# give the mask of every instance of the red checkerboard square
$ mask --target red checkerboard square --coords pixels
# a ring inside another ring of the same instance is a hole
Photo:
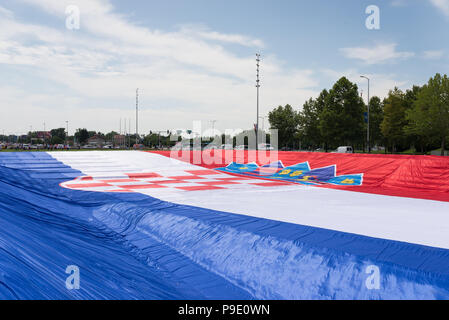
[[[149,178],[162,177],[162,176],[156,173],[152,173],[151,172],[147,173],[126,173],[126,176],[127,174],[129,178],[141,178],[139,179]]]
[[[217,172],[212,170],[187,170],[184,172],[190,173],[194,175],[212,175],[221,174]]]

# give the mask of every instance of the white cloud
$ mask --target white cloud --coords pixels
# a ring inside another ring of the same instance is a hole
[[[449,17],[449,0],[430,0],[431,4],[432,4],[438,9],[445,15],[448,17]]]
[[[3,7],[0,7],[0,17],[4,17],[11,18],[13,17],[13,12]]]
[[[73,1],[22,0],[43,10],[61,22],[61,28],[19,22],[12,14],[4,10],[0,11],[0,67],[16,68],[22,72],[14,90],[2,90],[0,102],[1,106],[14,105],[20,117],[11,117],[7,108],[0,108],[0,118],[9,119],[4,125],[11,131],[21,128],[26,131],[32,124],[38,128],[44,120],[48,127],[59,126],[69,119],[71,127],[86,127],[103,131],[118,130],[119,118],[134,118],[133,108],[135,87],[141,88],[141,123],[142,133],[152,129],[164,129],[190,126],[193,120],[220,119],[216,128],[251,127],[255,117],[255,65],[254,48],[264,46],[262,41],[245,35],[227,34],[205,28],[185,27],[173,32],[154,30],[130,22],[128,18],[114,12],[113,6],[107,0],[91,1],[77,1],[81,15],[81,29],[72,31],[65,29],[65,7]],[[275,105],[288,103],[299,105],[317,92],[313,89],[318,85],[311,70],[288,69],[272,55],[264,55],[261,67],[262,84],[261,93],[261,114],[267,113]],[[247,48],[248,54],[238,55],[227,49],[226,44],[236,44]]]
[[[340,50],[346,58],[355,59],[360,60],[366,64],[380,64],[384,63],[391,62],[402,59],[406,59],[414,56],[414,52],[400,52],[396,51],[397,44],[393,43],[388,44],[379,44],[373,47],[359,47],[341,48]]]
[[[210,30],[202,26],[183,26],[180,31],[188,35],[193,35],[200,38],[208,40],[212,40],[220,42],[237,44],[242,46],[263,48],[264,44],[262,40],[258,39],[254,39],[250,37],[238,34],[225,34]]]
[[[435,59],[439,59],[443,57],[444,53],[444,51],[442,50],[430,50],[428,51],[424,51],[423,56],[426,59],[432,60]]]

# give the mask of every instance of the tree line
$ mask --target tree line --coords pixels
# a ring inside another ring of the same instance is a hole
[[[397,88],[392,89],[384,99],[374,96],[369,100],[369,113],[370,147],[384,147],[387,152],[402,152],[408,150],[424,153],[440,147],[442,156],[447,148],[449,133],[449,79],[447,75],[436,74],[423,86],[415,86],[404,91]],[[278,129],[279,148],[285,148],[311,150],[321,149],[328,151],[343,145],[349,145],[358,150],[368,150],[367,139],[367,117],[368,107],[360,95],[357,85],[343,76],[329,90],[325,89],[315,98],[311,98],[303,104],[302,110],[295,110],[291,105],[279,106],[271,111],[268,116],[271,128]]]

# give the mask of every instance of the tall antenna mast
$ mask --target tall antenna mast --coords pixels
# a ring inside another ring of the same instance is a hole
[[[210,121],[212,124],[212,137],[215,138],[215,122],[216,124],[217,120],[212,120]]]
[[[136,92],[136,143],[137,145],[139,141],[138,132],[138,90],[139,90],[137,87]]]
[[[67,147],[68,143],[68,136],[69,134],[68,129],[68,125],[69,121],[68,120],[64,122],[66,122],[66,130],[67,132],[66,137],[66,141],[65,142]]]
[[[259,93],[260,83],[259,74],[260,58],[260,54],[256,53],[256,63],[257,69],[256,80],[257,98],[257,112],[256,131],[256,150],[258,150],[258,144],[259,126]]]
[[[125,117],[124,122],[124,138],[122,143],[124,148],[125,146],[126,148],[126,144],[127,128],[127,122]]]

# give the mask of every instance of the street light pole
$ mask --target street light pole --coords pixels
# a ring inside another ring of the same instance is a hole
[[[125,131],[123,137],[122,147],[125,148],[126,148],[126,136],[128,135],[128,131],[126,129],[126,119],[125,117],[124,125],[125,129],[124,129]]]
[[[66,135],[66,147],[68,144],[68,134],[69,136],[68,129],[68,121],[66,121],[66,130],[67,134]]]
[[[214,130],[215,122],[217,122],[217,120],[211,120],[212,126],[212,130],[213,140],[215,137],[215,131]]]
[[[256,79],[257,97],[257,113],[256,130],[256,152],[258,149],[258,143],[259,125],[259,89],[260,87],[259,72],[260,54],[257,53],[256,56],[256,60],[257,72]]]
[[[370,80],[369,78],[365,76],[361,76],[361,78],[363,78],[367,79],[368,83],[368,95],[367,114],[367,141],[368,153],[372,152],[371,151],[370,144]]]
[[[137,145],[139,141],[138,134],[138,90],[139,90],[137,87],[136,92],[136,145]]]

